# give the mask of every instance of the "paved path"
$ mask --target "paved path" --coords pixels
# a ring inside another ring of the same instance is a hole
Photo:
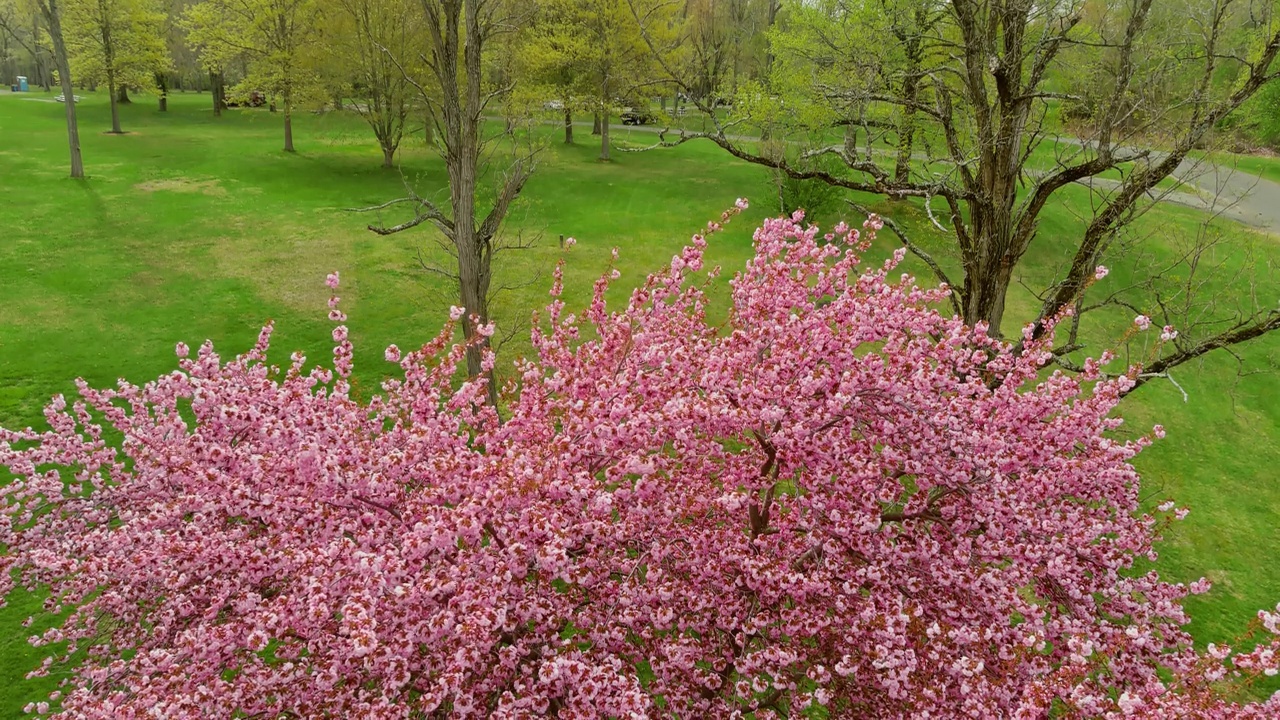
[[[1152,196],[1166,202],[1170,202],[1221,215],[1254,227],[1280,233],[1280,184],[1226,165],[1188,158],[1181,163],[1173,175],[1181,184],[1177,190],[1167,191],[1157,190]],[[634,126],[610,123],[611,137],[615,132],[656,134],[664,129],[654,125]],[[1118,181],[1097,178],[1080,182],[1105,194],[1119,185]],[[731,141],[755,141],[758,137],[737,135],[728,135]],[[575,121],[574,126],[591,127],[591,121]],[[1163,154],[1154,152],[1153,161],[1158,162]],[[562,124],[552,120],[551,124]]]

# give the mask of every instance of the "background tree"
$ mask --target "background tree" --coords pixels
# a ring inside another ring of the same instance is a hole
[[[423,30],[415,2],[404,0],[334,0],[327,29],[329,38],[324,50],[342,65],[335,69],[341,79],[337,83],[340,93],[349,93],[356,101],[352,107],[371,128],[383,153],[383,167],[393,167],[396,152],[403,138],[406,123],[414,106],[417,93],[410,80],[411,75],[420,76],[422,36]]]
[[[36,0],[37,7],[44,20],[53,50],[53,54],[64,99],[67,132],[70,155],[70,177],[78,179],[84,177],[84,169],[79,140],[78,125],[68,51],[62,28],[62,9],[57,0]]]
[[[293,152],[292,117],[296,102],[320,90],[320,78],[308,60],[313,58],[323,7],[314,0],[202,0],[187,10],[185,20],[189,40],[199,49],[205,66],[220,74],[225,66],[240,58],[247,60],[247,74],[238,86],[242,94],[260,90],[281,101],[284,112],[284,151]]]
[[[467,367],[470,376],[491,375],[492,367],[484,365],[483,356],[490,339],[480,331],[489,326],[493,254],[508,246],[498,238],[502,223],[535,167],[534,148],[521,146],[510,122],[501,128],[487,127],[486,115],[511,94],[514,83],[508,78],[495,78],[486,72],[494,55],[502,49],[494,46],[510,38],[528,19],[529,6],[504,0],[423,0],[420,5],[422,34],[426,46],[421,77],[407,76],[427,109],[438,149],[447,171],[449,202],[446,207],[416,193],[366,210],[380,210],[394,205],[411,204],[415,217],[395,225],[371,225],[369,229],[380,234],[393,234],[427,222],[441,234],[447,251],[457,260],[456,271],[428,265],[429,269],[458,283],[464,337],[468,340]],[[481,184],[492,177],[496,185],[486,211],[482,209],[486,197]],[[511,161],[503,168],[498,163],[497,154],[504,149],[511,151]],[[489,382],[490,399],[496,403],[496,385]],[[409,68],[402,59],[399,65],[408,73]]]
[[[137,88],[154,87],[156,74],[168,69],[169,62],[164,36],[165,16],[151,0],[66,0],[64,13],[68,48],[77,77],[88,82],[104,82],[107,86],[111,113],[112,133],[122,133],[118,107],[120,89],[131,86]]]
[[[866,53],[842,43],[866,33],[813,27],[816,21],[863,22],[862,6],[854,3],[794,3],[782,11],[771,47],[778,55],[777,71],[794,81],[797,67],[809,67],[815,82],[774,82],[767,91],[767,118],[790,140],[771,153],[736,140],[731,129],[746,119],[717,123],[710,133],[684,133],[676,142],[706,137],[740,158],[775,168],[795,179],[816,179],[843,188],[893,199],[915,198],[954,241],[958,282],[928,252],[902,234],[902,243],[956,289],[955,306],[968,323],[982,323],[1000,333],[1015,271],[1038,231],[1041,212],[1069,186],[1119,172],[1122,180],[1094,182],[1093,206],[1063,270],[1049,287],[1033,288],[1040,307],[1034,319],[1039,326],[1074,302],[1082,314],[1113,305],[1118,299],[1082,300],[1079,294],[1117,238],[1215,126],[1278,76],[1273,62],[1280,47],[1280,29],[1269,2],[1242,0],[1193,0],[1152,13],[1152,0],[1128,0],[1107,4],[1106,35],[1081,24],[1090,4],[1073,0],[1039,4],[1028,0],[962,0],[938,6],[927,3],[903,5],[913,12],[893,14],[888,33],[877,26],[866,28],[890,48],[872,78],[852,83],[831,82],[821,58],[861,59]],[[1188,326],[1142,381],[1203,354],[1280,327],[1280,310],[1260,302],[1219,322]],[[1073,139],[1047,120],[1068,92],[1053,80],[1072,73],[1105,82],[1097,109]],[[835,124],[850,122],[852,116],[883,121],[899,140],[892,167],[870,133],[864,147],[829,143],[824,134]],[[1153,95],[1173,65],[1189,82],[1177,98]],[[1085,71],[1070,61],[1091,53],[1110,69],[1104,76]],[[693,82],[655,52],[672,79],[692,90]],[[817,36],[835,41],[820,56],[806,57]],[[814,167],[808,162],[819,155],[837,159],[839,168]],[[789,103],[810,112],[777,112],[778,103]],[[908,150],[913,160],[905,178],[901,169]],[[935,201],[945,206],[941,220],[933,216]],[[1147,60],[1157,45],[1165,61]],[[1070,342],[1057,350],[1064,355],[1075,349]],[[743,101],[743,112],[752,112],[750,97]]]
[[[4,76],[29,75],[32,85],[41,85],[47,92],[52,82],[47,49],[41,45],[40,15],[35,6],[13,0],[0,0],[0,71]]]
[[[564,120],[564,143],[573,144],[573,116],[578,110],[592,111],[597,104],[590,100],[593,91],[588,85],[588,64],[592,56],[585,34],[575,31],[579,16],[577,3],[556,1],[542,4],[528,32],[522,34],[518,50],[518,59],[527,82],[522,84],[518,89],[525,103],[535,112],[539,103],[550,109],[558,108]]]
[[[627,0],[549,0],[543,7],[549,22],[542,25],[549,51],[563,53],[561,62],[576,75],[576,86],[580,87],[598,120],[601,137],[600,160],[610,161],[609,121],[616,107],[635,104],[647,104],[647,99],[638,92],[640,88],[653,85],[655,69]],[[647,2],[642,11],[648,13],[654,34],[669,28],[674,19],[675,5],[668,2]]]

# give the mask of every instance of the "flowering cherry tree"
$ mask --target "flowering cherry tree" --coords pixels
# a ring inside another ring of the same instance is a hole
[[[607,307],[604,294],[617,269],[598,281],[585,311],[568,312],[558,270],[551,303],[533,335],[536,358],[520,361],[505,394],[505,421],[486,401],[485,377],[454,384],[467,348],[450,344],[461,309],[433,342],[414,352],[386,349],[401,371],[368,403],[350,397],[351,349],[345,325],[335,327],[333,367],[268,365],[269,325],[250,352],[224,363],[208,342],[193,355],[179,345],[179,369],[142,386],[80,387],[81,400],[54,399],[45,412],[50,430],[0,431],[0,462],[16,478],[2,489],[0,590],[47,587],[57,627],[31,639],[51,651],[39,674],[71,669],[62,690],[29,709],[72,717],[835,717],[1275,717],[1280,703],[1237,705],[1223,695],[1276,671],[1279,614],[1260,612],[1254,650],[1193,650],[1180,600],[1208,584],[1174,585],[1133,567],[1180,511],[1169,502],[1150,514],[1139,512],[1139,478],[1129,462],[1153,437],[1121,434],[1113,409],[1137,372],[1106,378],[1095,360],[1078,376],[1043,371],[1051,338],[1027,339],[1021,350],[934,310],[948,291],[890,277],[902,254],[875,268],[859,263],[881,222],[821,234],[798,217],[769,220],[755,232],[755,257],[731,280],[732,312],[723,326],[707,322],[702,234],[633,292],[624,310]],[[345,321],[335,295],[330,318]]]

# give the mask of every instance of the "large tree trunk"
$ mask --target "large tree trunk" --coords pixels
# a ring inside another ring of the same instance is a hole
[[[218,72],[210,71],[210,88],[213,104],[214,117],[221,116],[224,107],[223,88],[223,81],[222,74]]]
[[[112,124],[111,134],[123,134],[120,125],[118,104],[129,102],[124,85],[117,87],[114,59],[114,48],[111,22],[103,22],[101,29],[101,36],[104,52],[104,57]],[[100,0],[99,5],[104,17],[108,16],[108,11]]]
[[[128,94],[128,89],[126,85],[120,85],[117,90],[118,95],[116,101],[120,104],[131,104],[131,100]]]
[[[158,71],[155,75],[159,92],[159,112],[167,112],[167,98],[168,86],[166,74]]]
[[[593,127],[591,133],[593,135],[597,135],[601,134],[601,120],[600,115],[598,112],[594,114],[593,121]]]
[[[381,146],[383,153],[383,168],[390,168],[394,167],[394,159],[396,148],[387,141],[382,141]]]
[[[283,97],[284,113],[284,151],[289,152],[295,152],[293,141],[292,122],[292,109],[291,92],[286,90]]]
[[[912,159],[916,109],[914,104],[917,100],[918,92],[918,78],[909,73],[903,84],[903,97],[909,101],[902,109],[898,127],[898,149],[895,166],[895,182],[909,183],[910,175],[910,167]]]
[[[982,265],[974,273],[966,273],[965,280],[963,312],[966,324],[973,325],[979,322],[986,323],[992,336],[1000,336],[1006,298],[1011,282],[1012,265],[1002,259],[993,258],[991,263]]]
[[[982,172],[1001,175],[986,181],[985,186],[993,189],[993,197],[969,202],[974,252],[964,262],[965,269],[963,315],[967,324],[986,323],[992,336],[1000,336],[1007,295],[1011,282],[1012,271],[1020,258],[1019,250],[1015,246],[1014,204],[1017,189],[1016,174],[994,173],[989,165],[982,168]]]
[[[478,327],[488,323],[488,292],[490,280],[490,266],[488,254],[477,231],[475,213],[478,149],[478,128],[470,126],[474,124],[464,119],[456,134],[458,143],[449,143],[462,151],[447,157],[454,228],[453,240],[457,251],[460,306],[466,310],[461,322],[464,336],[469,344],[466,354],[468,375],[474,378],[486,374],[482,365],[484,349],[488,346],[488,340],[479,337]],[[489,373],[490,381],[489,393],[491,401],[496,404],[496,388]]]
[[[122,134],[120,123],[118,106],[119,102],[116,92],[114,73],[108,72],[107,80],[110,100],[109,102],[112,125],[111,134]]]
[[[610,119],[608,109],[602,111],[601,126],[601,150],[599,159],[602,161],[610,161],[609,126]]]
[[[564,144],[573,144],[573,132],[572,117],[570,108],[566,105],[564,109]]]
[[[74,98],[74,91],[65,42],[63,37],[57,0],[47,0],[40,3],[54,48],[55,61],[57,65],[61,88],[63,92],[71,166],[70,177],[79,179],[85,176],[79,140],[77,119]]]

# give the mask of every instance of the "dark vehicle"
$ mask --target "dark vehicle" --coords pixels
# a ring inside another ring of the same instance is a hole
[[[646,109],[635,107],[626,107],[621,110],[620,116],[622,124],[627,125],[642,125],[654,122],[655,116]]]
[[[260,107],[266,104],[266,98],[265,94],[259,91],[250,91],[247,96],[234,97],[229,97],[224,101],[225,107]]]

